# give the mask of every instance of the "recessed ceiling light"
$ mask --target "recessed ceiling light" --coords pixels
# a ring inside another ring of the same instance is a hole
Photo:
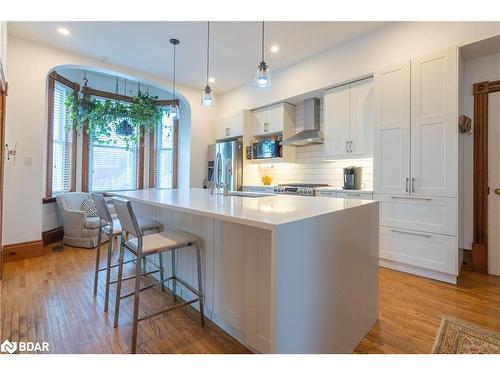
[[[215,81],[216,80],[212,77],[211,76],[208,80],[209,83],[214,83]]]
[[[70,34],[69,30],[63,27],[60,27],[57,29],[59,33],[66,36]]]
[[[279,47],[277,45],[273,45],[272,47],[271,45],[270,51],[273,53],[275,53],[279,51]]]

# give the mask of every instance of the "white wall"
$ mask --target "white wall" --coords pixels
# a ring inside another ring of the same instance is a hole
[[[500,80],[500,53],[464,62],[464,93],[462,105],[463,113],[474,120],[474,100],[472,92],[474,83],[485,81]],[[473,136],[464,136],[464,171],[463,175],[464,199],[464,248],[471,249],[473,240]]]
[[[2,21],[1,23],[0,21],[0,59],[4,73],[6,76],[6,72],[7,44],[7,22]]]
[[[385,27],[303,60],[287,68],[277,71],[273,71],[271,89],[263,91],[256,91],[252,82],[223,94],[219,97],[220,115],[226,115],[236,110],[244,108],[249,109],[275,102],[281,101],[298,95],[348,81],[374,72],[377,68],[388,65],[435,50],[457,44],[462,45],[500,34],[500,22],[415,22],[401,23],[397,22]]]
[[[17,156],[15,164],[11,162],[5,164],[4,209],[4,244],[8,244],[41,239],[42,221],[43,172],[45,164],[46,134],[46,99],[47,73],[56,67],[64,65],[70,65],[96,68],[111,74],[115,72],[158,87],[170,88],[172,84],[169,80],[83,56],[56,49],[9,35],[8,39],[9,99],[7,103],[6,132],[6,142],[10,144],[17,142]],[[181,117],[181,133],[180,164],[185,168],[180,175],[180,186],[201,187],[206,173],[206,146],[212,139],[212,111],[204,109],[199,105],[199,91],[179,85],[178,90],[191,107],[190,115],[185,119]],[[26,158],[31,158],[31,164]]]

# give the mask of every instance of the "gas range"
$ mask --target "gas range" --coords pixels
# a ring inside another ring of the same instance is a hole
[[[292,183],[290,184],[280,184],[274,188],[274,192],[280,194],[300,195],[307,196],[316,196],[316,189],[320,187],[327,187],[331,185],[325,184],[318,184],[296,183]]]

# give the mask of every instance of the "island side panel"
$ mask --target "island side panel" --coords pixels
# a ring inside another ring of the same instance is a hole
[[[378,318],[378,201],[366,205],[279,226],[273,237],[273,246],[274,250],[272,291],[274,320],[273,329],[274,353],[351,353]]]

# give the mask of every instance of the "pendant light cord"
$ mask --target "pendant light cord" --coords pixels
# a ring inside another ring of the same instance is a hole
[[[261,49],[262,47],[261,56],[262,56],[261,61],[264,61],[264,48],[265,38],[265,34],[264,21],[262,21],[262,36]]]
[[[174,44],[173,55],[174,60],[173,69],[173,101],[175,101],[175,97],[176,81],[176,44]]]
[[[207,58],[206,77],[206,86],[209,86],[209,81],[208,83],[209,77],[209,60],[210,56],[209,52],[210,38],[210,21],[207,21]]]

